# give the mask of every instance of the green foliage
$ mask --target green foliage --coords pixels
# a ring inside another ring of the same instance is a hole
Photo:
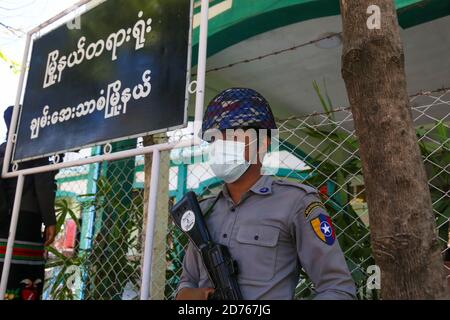
[[[56,269],[57,271],[53,279],[48,279],[45,283],[45,290],[49,289],[51,298],[57,300],[74,300],[74,294],[71,287],[72,283],[71,279],[74,279],[74,274],[79,267],[84,263],[84,257],[79,256],[69,257],[65,256],[53,247],[47,247],[46,249],[52,258],[46,263],[46,268],[51,269]],[[77,217],[73,209],[76,206],[73,199],[66,199],[57,199],[55,203],[55,211],[57,220],[56,231],[57,237],[62,231],[62,227],[69,216],[72,219],[76,222],[78,228],[81,228]]]
[[[101,177],[97,182],[97,193],[95,199],[86,202],[85,206],[95,208],[96,220],[101,222],[95,235],[91,252],[86,252],[89,256],[89,260],[85,267],[87,271],[87,282],[85,296],[89,299],[113,300],[120,299],[127,282],[130,281],[134,284],[140,283],[140,251],[141,246],[140,241],[142,221],[143,198],[142,194],[136,194],[129,200],[124,201],[124,198],[115,194],[117,186],[112,183],[106,177]]]
[[[55,203],[55,211],[57,220],[56,229],[56,234],[59,234],[67,218],[68,217],[69,217],[73,220],[74,220],[77,225],[78,228],[80,228],[80,224],[76,215],[72,208],[73,204],[73,200],[63,199],[58,199]]]
[[[140,256],[141,248],[140,237],[142,229],[143,190],[134,192],[131,199],[125,202],[123,197],[117,196],[117,184],[113,184],[105,177],[100,177],[97,181],[97,191],[96,195],[88,194],[79,196],[79,203],[75,203],[75,200],[58,199],[55,204],[57,215],[57,233],[61,232],[66,218],[70,217],[76,221],[79,228],[79,223],[73,208],[81,210],[94,209],[96,213],[95,220],[99,222],[94,237],[92,249],[82,251],[72,257],[67,257],[49,246],[48,250],[54,257],[45,267],[50,268],[57,268],[57,272],[51,280],[46,282],[46,286],[50,288],[50,296],[54,299],[69,300],[76,299],[71,288],[75,279],[75,272],[85,275],[85,283],[83,295],[85,299],[106,300],[120,299],[128,280],[137,285],[140,281]]]
[[[338,128],[333,110],[333,105],[325,87],[325,94],[322,93],[317,82],[313,80],[313,87],[328,118],[327,125],[319,126],[306,124],[298,130],[308,137],[321,142],[321,147],[320,154],[313,158],[308,165],[312,167],[313,174],[309,175],[305,183],[318,188],[326,185],[332,195],[330,196],[323,195],[323,200],[329,213],[332,218],[337,238],[346,258],[349,269],[360,292],[364,292],[367,279],[366,268],[374,263],[371,251],[369,229],[363,222],[351,205],[348,198],[349,190],[349,183],[356,173],[361,171],[361,163],[356,153],[359,147],[356,137]],[[296,290],[296,297],[306,299],[311,298],[313,285],[303,270],[301,274],[302,281]]]
[[[55,268],[58,270],[55,276],[51,280],[46,282],[46,287],[50,287],[50,295],[52,299],[57,300],[74,300],[74,293],[72,287],[75,280],[76,273],[85,262],[85,257],[79,256],[70,257],[66,257],[53,247],[48,247],[47,250],[57,258],[45,266],[48,268]]]
[[[10,68],[14,74],[16,74],[20,73],[20,64],[10,59],[0,50],[0,60],[4,61],[5,63],[9,64]]]
[[[166,299],[171,299],[173,292],[174,288],[178,285],[180,278],[182,270],[182,263],[184,256],[188,243],[188,239],[186,235],[177,227],[170,221],[170,232],[168,232],[167,239],[168,248],[166,252],[166,259],[168,266],[166,273],[166,278],[165,295]]]
[[[355,282],[361,293],[364,293],[368,276],[365,272],[368,266],[375,264],[371,251],[370,240],[370,231],[361,220],[348,201],[347,192],[349,178],[361,170],[361,161],[354,153],[360,148],[356,137],[338,129],[334,115],[331,101],[327,93],[322,94],[316,81],[313,81],[313,87],[329,120],[329,126],[323,126],[319,129],[315,126],[307,126],[300,130],[309,137],[321,140],[326,140],[327,144],[323,148],[321,153],[327,155],[329,160],[331,154],[340,161],[332,161],[316,158],[313,164],[315,175],[311,175],[307,182],[317,188],[330,182],[338,189],[331,198],[324,199],[328,211],[332,217],[338,239],[344,252]],[[446,191],[450,190],[450,176],[447,169],[450,159],[450,141],[448,135],[449,127],[439,120],[429,128],[419,127],[416,131],[422,155],[425,160],[434,212],[436,216],[436,222],[443,250],[448,242],[448,223],[450,216],[450,199],[444,195]],[[297,288],[298,295],[304,298],[312,294],[310,289],[312,285],[308,279]],[[361,296],[365,298],[378,299],[378,293],[375,289],[369,295]]]
[[[430,191],[434,210],[436,218],[436,223],[438,230],[438,234],[441,241],[442,248],[445,249],[448,242],[450,211],[450,198],[444,194],[450,190],[450,175],[448,170],[450,162],[450,140],[448,135],[449,127],[441,121],[437,121],[433,127],[427,129],[423,126],[416,129],[416,134],[419,141],[419,145],[422,155],[426,160],[425,165],[430,186]]]

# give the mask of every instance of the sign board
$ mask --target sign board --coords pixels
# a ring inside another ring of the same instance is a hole
[[[75,23],[65,24],[34,40],[23,102],[19,118],[13,161],[18,161],[60,153],[89,146],[176,128],[187,125],[188,84],[190,77],[190,58],[191,0],[108,0],[83,14]]]

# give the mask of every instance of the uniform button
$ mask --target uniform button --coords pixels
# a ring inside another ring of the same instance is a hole
[[[231,207],[231,211],[234,212],[237,210],[233,207],[232,209]]]
[[[259,238],[258,234],[257,236],[256,234],[254,237],[255,240],[258,240]]]
[[[227,238],[227,234],[223,234],[223,238]]]

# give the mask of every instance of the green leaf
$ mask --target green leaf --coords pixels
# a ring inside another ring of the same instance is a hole
[[[64,261],[64,262],[68,260],[69,259],[57,250],[54,248],[50,246],[46,247],[46,249],[51,253],[57,257],[62,261]]]
[[[319,99],[322,106],[328,114],[330,111],[330,110],[324,98],[316,81],[314,79],[313,82],[313,87]]]

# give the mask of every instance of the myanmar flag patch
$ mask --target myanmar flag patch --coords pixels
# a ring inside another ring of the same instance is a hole
[[[332,246],[335,241],[335,234],[330,217],[323,214],[319,214],[319,216],[311,220],[311,222],[310,222],[315,233],[319,238],[321,240],[327,244]]]

